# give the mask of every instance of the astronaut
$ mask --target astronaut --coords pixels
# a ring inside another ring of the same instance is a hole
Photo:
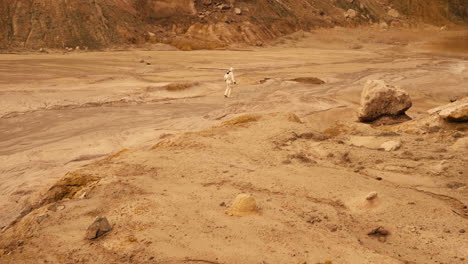
[[[235,70],[231,67],[226,73],[224,76],[224,79],[226,83],[226,91],[225,89],[224,97],[226,98],[230,97],[232,90],[232,88],[233,84],[237,84],[235,80],[233,70]]]

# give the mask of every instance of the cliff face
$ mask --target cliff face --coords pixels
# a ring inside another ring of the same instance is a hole
[[[269,39],[298,30],[324,26],[347,25],[385,21],[418,21],[435,24],[464,23],[468,22],[468,2],[463,0],[328,0],[321,1],[305,0],[149,0],[0,0],[0,48],[34,48],[47,47],[54,48],[77,47],[100,48],[115,45],[150,42],[161,42],[170,43],[183,48],[209,48],[221,46],[233,42],[244,42],[250,44],[257,44]],[[353,9],[356,14],[343,15],[349,9]],[[398,12],[397,16],[388,12],[393,8]]]

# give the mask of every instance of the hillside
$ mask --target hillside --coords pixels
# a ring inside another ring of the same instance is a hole
[[[154,43],[158,42],[167,43],[183,49],[217,48],[233,43],[246,43],[252,45],[262,45],[265,41],[300,30],[307,30],[318,27],[347,26],[385,22],[390,25],[405,26],[421,22],[439,25],[462,24],[468,22],[468,2],[463,0],[416,0],[412,1],[394,0],[326,0],[322,1],[306,0],[170,0],[56,0],[0,0],[0,49],[26,49],[80,47],[94,49],[131,44]]]

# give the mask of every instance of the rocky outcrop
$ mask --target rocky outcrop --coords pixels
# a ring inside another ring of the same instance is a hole
[[[265,41],[300,30],[307,30],[313,28],[365,24],[382,21],[390,23],[398,12],[398,19],[425,17],[427,21],[444,25],[451,22],[468,23],[468,2],[461,0],[448,0],[448,13],[438,0],[392,1],[394,12],[387,13],[388,2],[339,0],[335,1],[319,1],[301,0],[279,1],[266,0],[250,1],[220,0],[83,0],[66,1],[62,0],[53,1],[35,0],[1,0],[0,8],[0,49],[8,49],[73,48],[79,46],[93,49],[130,44],[154,43],[159,42],[171,44],[187,49],[212,48],[238,42],[256,45]],[[194,36],[193,32],[203,32]],[[346,12],[348,18],[342,15]]]
[[[412,106],[412,102],[408,93],[401,89],[387,84],[381,80],[369,80],[365,85],[361,95],[361,106],[358,113],[358,117],[361,122],[372,122],[383,116],[393,116],[404,115],[406,110],[407,110]]]

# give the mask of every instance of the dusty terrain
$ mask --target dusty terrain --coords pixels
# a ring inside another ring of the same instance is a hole
[[[468,96],[468,66],[465,33],[440,31],[434,28],[423,31],[381,31],[374,28],[336,29],[286,35],[267,48],[179,52],[161,44],[150,51],[140,50],[38,54],[12,54],[0,56],[0,228],[0,263],[395,263],[463,263],[468,259],[467,216],[467,123],[439,128],[428,127],[424,122],[428,109],[449,103],[450,98]],[[401,124],[375,127],[357,122],[356,113],[363,84],[371,79],[380,79],[409,91],[414,106],[406,113],[414,120]],[[224,214],[238,193],[250,193],[257,201],[260,213],[241,217]],[[107,217],[113,229],[109,233],[93,242],[85,239],[86,228],[99,216]],[[238,83],[231,98],[224,100],[222,75],[229,66],[234,66]],[[399,150],[388,152],[379,149],[380,144],[391,140],[402,141]],[[290,80],[317,76],[326,83],[318,85]],[[382,225],[390,234],[378,237],[367,234]],[[365,200],[370,192],[378,192],[377,199]]]

